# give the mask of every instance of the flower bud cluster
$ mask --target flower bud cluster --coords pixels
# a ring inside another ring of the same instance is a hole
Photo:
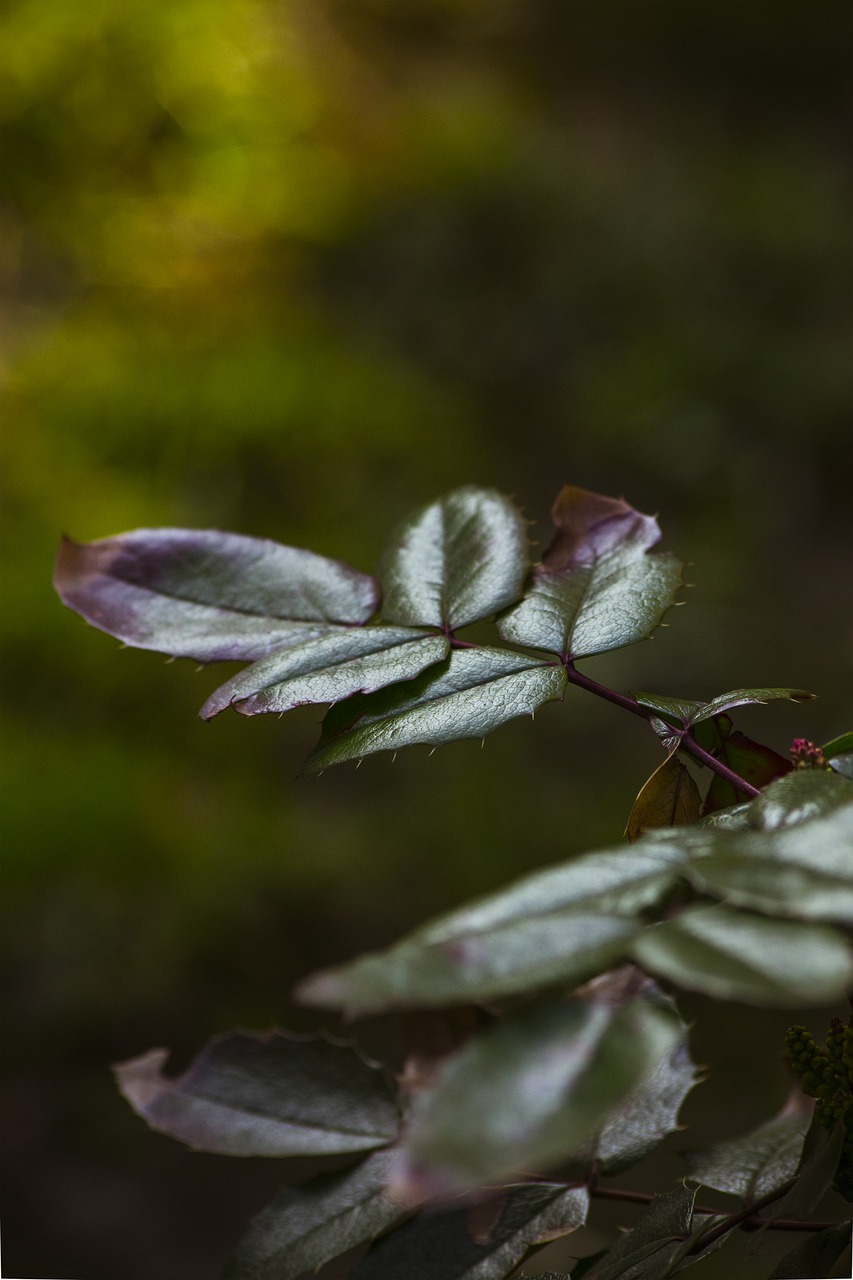
[[[827,762],[824,756],[822,749],[813,742],[804,738],[797,738],[793,740],[789,753],[796,769],[817,768],[827,768]]]
[[[791,1027],[786,1036],[786,1046],[790,1063],[806,1094],[816,1099],[815,1116],[824,1128],[831,1129],[840,1123],[844,1129],[844,1145],[834,1185],[836,1189],[849,1200],[853,1200],[853,1016],[845,1025],[839,1017],[833,1017],[828,1031],[825,1050],[821,1050],[812,1035],[802,1026]]]

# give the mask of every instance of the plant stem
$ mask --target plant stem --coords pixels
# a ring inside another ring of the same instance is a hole
[[[751,798],[758,795],[759,791],[696,742],[689,730],[673,727],[672,734],[680,739],[680,748],[694,757],[697,761],[723,778],[741,793]],[[571,663],[566,663],[565,668],[568,681],[648,721],[657,714],[652,710],[643,706],[633,697],[618,692],[577,671]]]
[[[752,1205],[727,1217],[725,1222],[710,1230],[696,1242],[701,1249],[711,1242],[712,1231],[722,1234],[737,1226],[753,1230],[765,1225],[774,1230],[816,1232],[828,1229],[839,1224],[835,1222],[813,1221],[781,1218],[773,1220],[762,1219],[758,1213],[759,1209],[781,1197],[793,1185],[789,1182],[786,1186]],[[612,1188],[593,1185],[588,1188],[593,1197],[617,1200],[646,1205],[650,1204],[654,1197],[653,1193],[648,1193],[619,1188]],[[720,1217],[720,1210],[696,1204],[694,1213],[716,1217]],[[694,1246],[694,1252],[699,1250]]]

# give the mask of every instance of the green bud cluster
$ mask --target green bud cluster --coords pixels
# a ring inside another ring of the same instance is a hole
[[[847,1200],[853,1200],[853,1016],[845,1023],[839,1017],[833,1017],[828,1031],[825,1049],[821,1049],[809,1031],[801,1026],[790,1027],[785,1039],[789,1061],[806,1094],[816,1099],[815,1115],[820,1124],[828,1130],[840,1123],[844,1129],[844,1144],[834,1186]]]

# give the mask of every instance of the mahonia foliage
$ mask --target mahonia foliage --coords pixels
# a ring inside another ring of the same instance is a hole
[[[319,702],[329,707],[307,769],[313,771],[378,752],[480,737],[557,699],[573,684],[646,719],[665,751],[662,763],[640,790],[628,819],[626,844],[581,854],[427,924],[390,948],[305,978],[296,998],[352,1016],[403,1012],[411,1047],[402,1072],[393,1075],[349,1043],[319,1037],[237,1032],[215,1039],[179,1078],[166,1075],[167,1050],[154,1050],[116,1068],[120,1091],[151,1127],[202,1152],[279,1158],[344,1156],[348,1166],[284,1190],[253,1220],[225,1270],[230,1280],[294,1280],[357,1245],[368,1248],[351,1273],[355,1280],[501,1280],[536,1246],[582,1228],[601,1182],[644,1160],[679,1124],[680,1105],[700,1079],[675,1000],[680,989],[763,1007],[832,1004],[853,986],[853,733],[820,745],[797,737],[788,758],[736,730],[730,712],[752,703],[812,697],[800,689],[739,688],[705,700],[611,690],[578,671],[577,662],[650,637],[682,588],[682,562],[661,549],[658,523],[623,502],[566,485],[553,505],[554,539],[532,564],[524,520],[510,500],[494,491],[465,486],[404,519],[382,554],[377,577],[305,550],[217,530],[143,529],[82,545],[64,539],[54,577],[59,596],[90,623],[131,645],[204,662],[248,663],[205,700],[203,719],[231,709],[248,716]],[[789,1059],[802,1084],[782,1111],[752,1132],[688,1157],[686,1182],[653,1198],[633,1229],[581,1266],[587,1280],[673,1276],[706,1254],[733,1230],[809,1213],[830,1185],[851,1197],[851,1044],[853,1025],[835,1018],[823,1050],[802,1026],[788,1033]],[[844,1223],[811,1233],[780,1262],[772,1276],[823,1276],[840,1263],[850,1229]],[[696,1204],[702,1184],[737,1198],[737,1208],[718,1216]],[[493,623],[492,643],[464,639],[466,627]]]

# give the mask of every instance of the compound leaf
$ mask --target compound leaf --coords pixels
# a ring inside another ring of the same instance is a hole
[[[682,563],[669,553],[650,552],[662,537],[656,519],[639,513],[624,502],[567,485],[559,494],[551,513],[558,532],[533,574],[531,586],[524,600],[505,616],[498,627],[503,638],[512,643],[553,652],[572,660],[632,644],[651,635],[674,600],[682,581]]]
[[[685,1156],[690,1180],[738,1197],[747,1204],[784,1186],[796,1173],[802,1155],[804,1140],[812,1118],[813,1105],[797,1087],[791,1094],[782,1110],[770,1120],[744,1135],[715,1145],[707,1150],[687,1152]]]
[[[150,1127],[198,1150],[227,1155],[260,1156],[324,1155],[373,1149],[395,1140],[399,1126],[399,1113],[382,1071],[364,1060],[353,1049],[318,1038],[301,1038],[278,1032],[263,1035],[235,1031],[212,1040],[181,1077],[167,1078],[161,1073],[169,1051],[158,1048],[114,1068],[121,1093]]]
[[[648,829],[689,825],[697,821],[701,813],[702,803],[698,788],[689,770],[672,754],[664,761],[646,782],[634,802],[628,821],[625,834],[632,843]]]
[[[721,905],[690,907],[674,918],[644,930],[630,950],[637,963],[680,986],[719,998],[757,1004],[786,1006],[828,1002],[841,997],[853,978],[853,957],[844,935],[829,926],[767,919]]]
[[[633,696],[641,705],[656,712],[662,717],[679,725],[686,725],[693,713],[701,709],[704,704],[698,701],[670,697],[643,692],[636,692]]]
[[[781,1259],[770,1275],[769,1280],[824,1280],[835,1273],[834,1269],[850,1248],[851,1236],[851,1223],[847,1221],[805,1237],[788,1253]]]
[[[391,1277],[403,1277],[407,1280],[501,1280],[510,1274],[532,1246],[568,1235],[584,1225],[590,1204],[587,1190],[544,1182],[507,1187],[494,1199],[468,1207],[436,1212],[425,1211],[378,1241],[351,1274],[351,1280],[387,1280]]]
[[[393,1152],[381,1151],[370,1155],[354,1168],[342,1172],[323,1175],[301,1186],[286,1188],[250,1222],[247,1232],[229,1261],[223,1280],[295,1280],[355,1246],[372,1239],[390,1228],[408,1212],[390,1197],[387,1186],[395,1156]]]
[[[565,671],[559,666],[505,650],[486,648],[456,649],[445,663],[401,687],[395,686],[371,695],[358,695],[330,709],[325,719],[319,745],[306,765],[309,772],[377,752],[417,744],[440,744],[464,738],[481,738],[510,719],[533,712],[544,703],[562,696],[566,682]]]
[[[750,819],[753,826],[762,831],[775,831],[802,824],[845,807],[853,802],[853,789],[849,781],[829,771],[818,769],[794,770],[755,798],[750,808]]]
[[[667,1006],[643,998],[621,1005],[592,996],[585,1000],[543,1002],[510,1014],[444,1061],[431,1086],[414,1097],[402,1142],[403,1168],[399,1177],[406,1197],[450,1193],[499,1180],[513,1174],[535,1172],[578,1154],[586,1141],[605,1125],[613,1109],[626,1099],[670,1054],[678,1037],[678,1020]]]
[[[554,983],[576,983],[618,961],[641,927],[636,914],[660,902],[677,882],[686,853],[673,841],[674,831],[645,838],[627,852],[624,846],[578,857],[562,865],[531,874],[505,890],[431,922],[387,950],[314,975],[299,987],[299,997],[307,1003],[347,1008],[351,1013],[381,1010],[401,1005],[442,1005],[487,999]]]
[[[584,1280],[663,1280],[678,1268],[685,1238],[691,1235],[693,1223],[693,1208],[696,1192],[684,1185],[671,1192],[655,1197],[635,1228],[618,1239],[597,1264],[584,1274]]]
[[[381,560],[380,575],[384,588],[383,615],[385,622],[410,626],[432,626],[452,631],[496,613],[519,599],[528,566],[526,530],[522,515],[506,497],[492,490],[464,487],[415,512],[397,529],[394,541]]]
[[[357,692],[368,693],[391,684],[412,679],[427,667],[446,658],[450,648],[448,638],[408,628],[367,626],[338,631],[273,654],[256,662],[230,679],[212,694],[201,710],[202,719],[209,719],[231,706],[246,716],[266,712],[283,712],[307,703],[335,703]]]
[[[755,704],[765,704],[770,700],[788,699],[796,702],[814,699],[817,695],[803,690],[771,688],[758,688],[756,689],[739,689],[719,695],[703,705],[698,711],[693,712],[688,723],[695,724],[708,719],[742,705]]]
[[[334,629],[335,624],[364,624],[379,606],[379,583],[343,563],[271,541],[227,533],[164,528],[138,530],[82,545],[64,538],[56,561],[54,585],[63,602],[96,627],[131,645],[206,662],[226,660],[254,660]]]

